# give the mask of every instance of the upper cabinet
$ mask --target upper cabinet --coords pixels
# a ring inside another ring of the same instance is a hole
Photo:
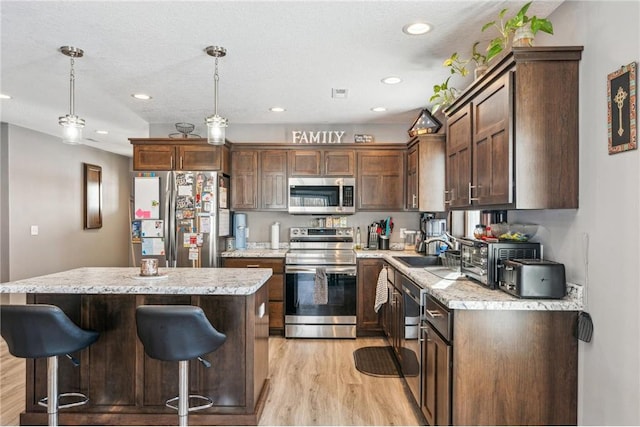
[[[347,176],[351,177],[355,175],[355,159],[354,150],[292,150],[288,152],[289,172],[289,176]]]
[[[404,191],[405,173],[404,160],[405,154],[404,150],[365,150],[357,152],[357,210],[404,210]]]
[[[406,202],[406,210],[425,212],[440,212],[445,211],[444,197],[445,185],[445,134],[425,134],[414,138],[408,143],[406,182],[407,195]]]
[[[129,139],[133,146],[133,169],[139,171],[193,170],[198,171],[220,171],[229,174],[229,149],[226,145],[216,146],[207,144],[206,139],[188,139],[180,140],[172,138],[147,138],[143,139]]]
[[[238,210],[268,210],[287,211],[287,152],[283,150],[267,150],[248,148],[240,148],[231,152],[231,165],[232,169],[231,180],[231,209]]]
[[[445,202],[451,208],[563,209],[578,207],[578,124],[579,64],[583,47],[537,47],[515,48],[474,83],[447,109],[446,174]]]

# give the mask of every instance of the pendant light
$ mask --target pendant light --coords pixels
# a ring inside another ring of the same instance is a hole
[[[228,120],[218,115],[218,83],[219,79],[218,72],[218,58],[224,57],[226,54],[226,49],[218,46],[210,46],[205,49],[207,54],[215,58],[214,89],[214,98],[215,102],[214,107],[214,114],[206,118],[205,121],[207,125],[207,143],[214,145],[223,145],[225,142],[225,129],[228,125]]]
[[[80,144],[82,137],[82,129],[85,125],[85,120],[75,115],[74,110],[74,88],[75,84],[74,59],[82,57],[84,53],[82,49],[69,46],[64,46],[59,49],[61,53],[69,57],[71,62],[70,69],[70,89],[69,114],[59,117],[59,123],[63,128],[63,143],[74,145]]]

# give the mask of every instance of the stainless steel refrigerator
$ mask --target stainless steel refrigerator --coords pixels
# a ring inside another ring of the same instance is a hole
[[[161,171],[159,172],[137,172],[133,173],[130,209],[131,227],[131,264],[138,267],[142,258],[158,258],[160,267],[221,267],[220,253],[225,247],[225,237],[231,234],[229,203],[229,177],[217,172],[205,171]]]

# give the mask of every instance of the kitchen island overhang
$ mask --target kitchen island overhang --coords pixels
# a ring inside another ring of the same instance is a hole
[[[165,400],[178,394],[178,363],[154,360],[145,355],[142,344],[136,336],[135,307],[145,304],[179,304],[200,306],[214,327],[227,335],[227,341],[215,352],[203,357],[213,364],[210,369],[195,361],[191,361],[190,392],[210,396],[214,401],[214,407],[190,414],[189,421],[195,425],[257,425],[268,394],[268,286],[263,286],[272,274],[271,269],[220,268],[202,269],[180,268],[159,270],[161,277],[140,278],[138,268],[98,267],[83,268],[0,284],[0,292],[27,294],[27,303],[57,304],[79,326],[100,332],[100,337],[94,345],[74,355],[82,362],[78,369],[61,359],[59,391],[63,392],[76,391],[86,393],[90,400],[88,405],[60,411],[60,424],[75,425],[172,425],[177,423],[177,412],[165,406]],[[46,395],[46,359],[28,359],[26,366],[26,407],[20,418],[21,425],[47,424],[46,409],[37,404],[38,399]]]

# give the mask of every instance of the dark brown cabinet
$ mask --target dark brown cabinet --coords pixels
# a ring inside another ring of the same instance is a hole
[[[64,358],[60,358],[59,388],[66,392],[82,392],[91,397],[88,404],[60,412],[60,425],[171,425],[177,420],[175,411],[165,407],[165,400],[178,394],[178,362],[153,360],[146,355],[136,333],[135,311],[137,306],[145,304],[166,305],[176,304],[200,306],[215,328],[227,336],[226,343],[213,353],[202,356],[213,365],[207,369],[197,361],[190,362],[190,392],[212,397],[214,406],[189,416],[191,423],[198,425],[256,425],[268,388],[268,333],[267,316],[262,316],[260,307],[267,304],[267,287],[263,286],[253,295],[161,295],[111,294],[89,295],[65,294],[31,294],[27,296],[28,303],[53,304],[59,306],[79,327],[99,331],[100,337],[92,346],[74,354],[82,364],[77,368]],[[38,399],[47,394],[47,375],[46,358],[27,360],[26,367],[27,376],[25,412],[21,414],[21,425],[41,425],[47,422],[46,409],[38,405]]]
[[[239,150],[231,152],[231,208],[238,210],[253,210],[258,209],[258,153],[254,150]]]
[[[473,83],[445,112],[447,118],[446,203],[453,208],[561,209],[578,207],[578,123],[579,63],[583,47],[568,46],[564,47],[537,47],[515,48]]]
[[[387,264],[387,303],[383,305],[383,330],[398,359],[400,359],[402,340],[404,336],[404,315],[403,311],[404,305],[403,295],[401,289],[401,275],[392,267]]]
[[[415,138],[408,142],[406,184],[407,193],[406,204],[406,210],[425,212],[440,212],[445,211],[444,197],[445,183],[445,134],[427,134]]]
[[[287,182],[287,152],[279,150],[267,150],[260,152],[260,209],[273,210],[287,210],[287,193],[288,189]]]
[[[384,266],[384,261],[380,259],[361,259],[357,261],[357,318],[356,331],[358,336],[373,335],[377,335],[381,333],[380,312],[375,312],[374,307],[375,303],[377,283],[380,272]]]
[[[404,210],[404,184],[405,180],[404,151],[396,150],[366,150],[357,152],[357,210]]]
[[[268,279],[267,284],[269,292],[268,298],[269,304],[269,331],[270,335],[284,335],[284,260],[280,258],[223,258],[223,266],[227,268],[271,268],[273,272],[272,276]]]
[[[421,409],[429,425],[433,426],[438,425],[451,425],[451,380],[452,346],[447,343],[435,332],[433,328],[427,325],[423,330],[424,335],[422,344],[423,360],[423,398],[421,404]]]
[[[353,150],[337,150],[293,150],[288,152],[289,166],[289,176],[354,176],[355,172],[355,155]]]
[[[189,170],[196,171],[219,171],[229,174],[229,148],[225,146],[215,146],[207,144],[205,139],[188,139],[184,141],[177,141],[171,138],[151,138],[149,139],[129,139],[133,146],[133,170],[145,171]]]
[[[285,211],[287,207],[287,152],[282,150],[270,150],[238,149],[231,152],[231,208],[237,210],[264,210]]]

